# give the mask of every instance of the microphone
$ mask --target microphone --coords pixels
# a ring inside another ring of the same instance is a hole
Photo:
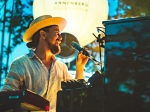
[[[80,53],[82,51],[84,55],[88,57],[96,63],[94,64],[100,65],[100,61],[99,63],[95,58],[94,60],[94,57],[89,54],[85,49],[81,48],[79,44],[73,41],[72,43],[71,41],[71,47],[76,50],[78,50]]]

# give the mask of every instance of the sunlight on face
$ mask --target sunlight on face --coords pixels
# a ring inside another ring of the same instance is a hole
[[[59,33],[59,28],[56,24],[56,26],[52,26],[49,30],[50,31],[46,32],[46,40],[49,48],[53,54],[59,54],[61,51],[60,43],[61,43],[62,38]]]

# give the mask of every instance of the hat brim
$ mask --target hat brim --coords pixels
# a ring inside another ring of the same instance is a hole
[[[27,43],[32,41],[32,37],[34,33],[43,28],[49,26],[54,25],[58,25],[59,27],[60,32],[62,32],[62,31],[66,25],[66,20],[64,18],[58,17],[51,17],[53,18],[48,18],[38,22],[35,24],[34,24],[28,28],[24,34],[23,39],[23,41]]]

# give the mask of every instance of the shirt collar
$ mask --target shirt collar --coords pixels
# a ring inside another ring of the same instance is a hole
[[[30,50],[28,54],[29,58],[33,58],[35,55],[34,51],[32,50]]]
[[[36,54],[35,54],[33,50],[30,50],[28,54],[29,58],[34,58]],[[53,61],[56,61],[56,58],[53,54],[52,60],[53,58]]]

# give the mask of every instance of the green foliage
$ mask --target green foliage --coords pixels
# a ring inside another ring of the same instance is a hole
[[[148,0],[119,0],[118,5],[118,7],[116,11],[117,13],[114,17],[115,19],[122,18],[136,17],[139,16],[150,16],[150,1]],[[111,18],[110,16],[109,19]]]

